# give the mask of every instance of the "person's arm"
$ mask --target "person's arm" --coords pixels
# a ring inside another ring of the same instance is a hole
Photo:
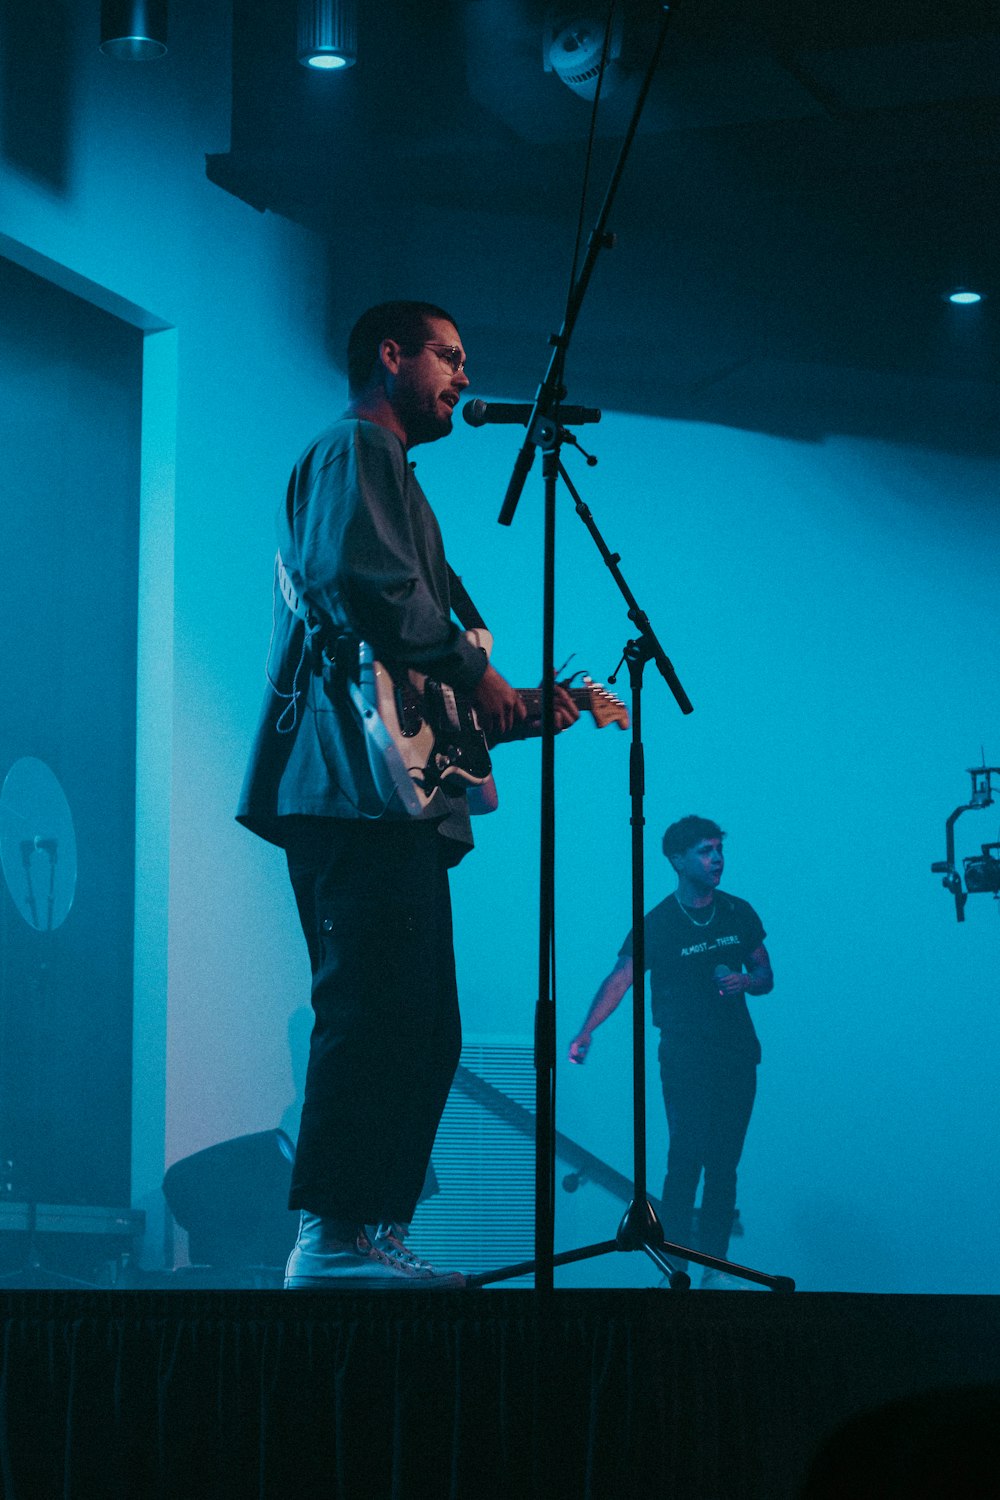
[[[767,994],[773,989],[774,981],[771,963],[765,946],[762,942],[749,956],[746,966],[746,972],[730,973],[718,981],[719,992],[723,995],[736,995],[744,993],[756,996]]]
[[[613,969],[601,984],[591,1005],[582,1028],[570,1043],[569,1056],[571,1061],[581,1064],[585,1061],[591,1044],[593,1031],[607,1019],[618,1006],[633,982],[633,961],[631,956],[619,958]]]

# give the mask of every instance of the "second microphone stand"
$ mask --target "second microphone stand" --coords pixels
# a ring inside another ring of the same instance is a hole
[[[794,1291],[792,1278],[762,1272],[666,1240],[659,1220],[648,1198],[646,1139],[645,1036],[644,749],[642,739],[642,686],[646,662],[654,661],[684,713],[692,712],[691,704],[669,660],[621,572],[619,554],[612,553],[561,462],[560,447],[564,434],[557,423],[550,423],[535,439],[544,450],[545,504],[545,543],[543,625],[542,756],[541,829],[542,857],[540,915],[540,996],[536,1017],[536,1136],[545,1147],[536,1154],[536,1260],[469,1277],[469,1285],[485,1285],[535,1272],[536,1289],[552,1289],[554,1268],[619,1251],[643,1251],[677,1291],[690,1287],[690,1277],[674,1260],[689,1261],[777,1291]],[[555,1011],[553,988],[555,862],[553,657],[555,520],[557,479],[561,476],[574,500],[577,513],[591,534],[628,607],[628,617],[639,634],[623,648],[630,679],[632,740],[630,750],[631,856],[633,958],[633,1196],[613,1239],[552,1255],[554,1232],[555,1121],[554,1117]]]

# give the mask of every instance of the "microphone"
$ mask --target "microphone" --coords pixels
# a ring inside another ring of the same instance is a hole
[[[498,524],[510,526],[523,488],[534,462],[536,447],[530,438],[526,438],[518,454],[498,518]],[[468,405],[463,409],[468,412]]]
[[[727,965],[721,964],[716,966],[713,972],[713,976],[717,984],[720,984],[722,980],[729,976],[733,971]],[[722,993],[720,988],[720,997]]]
[[[463,418],[468,425],[475,427],[491,424],[527,425],[534,407],[532,403],[487,403],[479,399],[472,399],[465,403],[462,410]],[[602,414],[600,410],[577,406],[562,406],[559,411],[560,422],[565,425],[577,425],[600,422]]]

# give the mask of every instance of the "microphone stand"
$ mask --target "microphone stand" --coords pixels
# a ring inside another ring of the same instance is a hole
[[[544,506],[541,725],[540,849],[538,992],[535,1017],[536,1123],[535,1283],[537,1291],[552,1291],[554,1258],[555,1100],[554,912],[555,896],[554,696],[553,691],[556,486],[561,467],[560,448],[563,437],[558,408],[566,393],[563,384],[566,354],[600,250],[614,246],[606,226],[666,37],[673,6],[664,2],[656,41],[595,227],[591,233],[580,274],[570,289],[562,328],[549,339],[554,349],[527,423],[527,436],[515,464],[498,519],[499,524],[510,526],[538,446],[543,449]],[[485,1285],[483,1277],[472,1280]],[[488,1279],[503,1279],[503,1273]]]
[[[633,938],[632,1031],[633,1113],[633,1196],[620,1222],[615,1239],[553,1255],[550,1243],[539,1246],[538,1224],[548,1231],[550,1221],[536,1208],[536,1260],[468,1277],[469,1285],[481,1286],[535,1272],[536,1287],[551,1286],[552,1268],[619,1251],[643,1251],[666,1278],[672,1291],[690,1288],[690,1275],[672,1260],[690,1261],[775,1291],[794,1291],[794,1280],[786,1276],[770,1274],[666,1240],[658,1217],[647,1195],[645,1080],[645,1038],[644,749],[642,739],[642,686],[646,663],[653,660],[685,715],[693,708],[646,614],[639,605],[619,567],[620,555],[610,551],[589,509],[577,491],[554,449],[545,452],[545,472],[555,470],[545,492],[555,488],[555,474],[562,478],[574,501],[577,513],[588,530],[627,605],[628,618],[637,629],[637,638],[628,640],[622,653],[630,678],[632,739],[630,756],[632,932]],[[554,1005],[549,1007],[536,1022],[536,1079],[543,1077],[542,1062],[555,1055]],[[554,1128],[551,1151],[547,1145],[538,1200],[550,1204],[554,1171]],[[544,808],[543,849],[554,830],[551,802]],[[551,897],[549,880],[543,880],[543,928]],[[536,1146],[542,1140],[542,1114],[536,1117]],[[549,537],[551,522],[546,504],[546,532]],[[545,874],[551,877],[551,861]]]
[[[544,511],[543,534],[543,635],[538,996],[535,1018],[536,1135],[535,1261],[469,1277],[469,1285],[483,1285],[534,1271],[536,1291],[552,1292],[554,1266],[618,1250],[645,1250],[678,1290],[690,1286],[690,1278],[666,1258],[665,1250],[782,1290],[794,1289],[790,1278],[772,1277],[665,1242],[659,1222],[646,1196],[642,832],[641,676],[645,660],[654,659],[684,714],[692,712],[692,705],[639,607],[587,512],[587,523],[629,604],[629,615],[640,631],[639,642],[629,642],[625,651],[633,691],[632,803],[634,986],[633,1008],[634,1196],[614,1240],[554,1256],[555,1104],[555,915],[554,658],[555,537],[557,479],[562,476],[576,499],[580,514],[585,510],[559,459],[561,444],[569,436],[560,425],[560,404],[566,393],[563,383],[566,354],[600,250],[615,245],[607,224],[647,96],[661,56],[674,6],[663,2],[658,33],[622,146],[576,282],[570,289],[562,329],[550,339],[554,350],[527,423],[527,436],[515,463],[498,520],[503,526],[511,523],[538,446],[543,449]]]

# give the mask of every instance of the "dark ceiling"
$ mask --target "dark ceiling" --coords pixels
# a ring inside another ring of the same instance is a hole
[[[571,398],[611,407],[788,428],[790,423],[756,412],[776,371],[800,370],[804,386],[830,367],[976,386],[998,382],[1000,7],[968,0],[753,0],[689,0],[670,17],[666,42],[610,221],[618,246],[599,258],[567,367]],[[337,350],[357,309],[387,295],[424,295],[454,309],[473,357],[477,386],[531,396],[547,363],[547,336],[561,325],[580,202],[591,107],[543,67],[542,40],[549,14],[572,15],[572,7],[535,0],[359,0],[359,64],[346,74],[312,74],[295,61],[295,5],[288,0],[235,0],[232,150],[207,160],[210,179],[259,208],[286,215],[324,235],[330,252],[330,336]],[[628,79],[601,104],[585,231],[597,216],[661,19],[656,0],[619,0]],[[986,291],[987,303],[963,315],[940,296],[957,283]],[[603,15],[607,0],[579,0],[576,13]]]

